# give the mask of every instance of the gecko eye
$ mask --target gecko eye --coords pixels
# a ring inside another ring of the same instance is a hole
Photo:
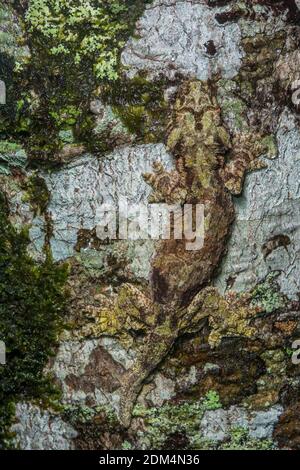
[[[217,50],[213,40],[208,40],[204,45],[204,46],[206,49],[207,54],[214,56],[217,52]]]

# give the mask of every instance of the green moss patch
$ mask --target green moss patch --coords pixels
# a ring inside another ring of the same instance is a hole
[[[167,86],[167,80],[160,80],[150,81],[142,76],[138,76],[130,80],[124,77],[120,80],[114,83],[108,84],[102,89],[102,98],[105,103],[111,106],[114,112],[120,119],[123,124],[131,134],[135,134],[139,142],[148,143],[158,142],[164,140],[166,121],[168,110],[167,104],[164,99],[164,90]]]
[[[66,295],[64,288],[67,276],[67,266],[56,266],[48,255],[45,262],[41,264],[36,264],[27,253],[28,237],[26,231],[17,232],[9,222],[3,198],[1,195],[0,204],[0,339],[6,346],[6,365],[0,366],[0,448],[8,445],[6,438],[13,414],[13,403],[19,400],[37,399],[43,401],[55,396],[57,392],[49,377],[43,372],[49,358],[53,353],[58,337],[63,325]]]

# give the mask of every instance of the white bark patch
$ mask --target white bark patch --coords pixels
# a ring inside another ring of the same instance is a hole
[[[139,39],[131,38],[128,42],[122,55],[122,64],[129,67],[129,76],[134,76],[138,71],[147,70],[151,77],[163,74],[172,79],[177,71],[184,75],[190,75],[202,80],[206,80],[216,73],[220,73],[224,78],[232,78],[238,73],[244,53],[240,45],[241,33],[238,24],[234,23],[219,24],[214,17],[219,10],[210,8],[205,3],[196,3],[186,0],[181,1],[167,0],[155,0],[146,10],[144,14],[137,24],[136,35]]]

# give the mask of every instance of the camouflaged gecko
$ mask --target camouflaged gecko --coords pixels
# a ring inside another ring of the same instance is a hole
[[[200,203],[205,205],[205,238],[204,247],[196,253],[185,250],[185,240],[168,240],[160,242],[152,264],[151,286],[146,294],[136,287],[128,285],[124,305],[119,305],[119,310],[130,313],[131,307],[137,305],[137,298],[141,298],[139,316],[149,323],[144,332],[143,341],[137,355],[133,369],[129,370],[124,377],[120,407],[120,419],[125,426],[129,426],[134,405],[145,381],[167,355],[176,341],[182,334],[195,332],[200,330],[209,317],[214,318],[211,324],[217,331],[217,323],[224,322],[235,326],[235,318],[241,318],[238,334],[243,330],[250,332],[246,327],[248,312],[238,304],[228,303],[209,285],[226,249],[226,243],[234,217],[234,207],[230,190],[234,195],[241,192],[246,171],[257,166],[258,159],[266,150],[261,143],[261,136],[250,134],[244,134],[232,141],[221,120],[221,111],[216,100],[214,87],[209,83],[194,80],[184,83],[180,88],[172,110],[167,133],[167,146],[174,156],[177,169],[170,172],[165,171],[160,163],[154,166],[154,173],[144,175],[145,179],[153,188],[150,202],[182,203]],[[136,319],[136,307],[133,313]]]
[[[178,93],[168,128],[167,146],[176,159],[177,172],[163,172],[162,167],[152,175],[146,174],[145,179],[154,187],[150,202],[185,203],[200,203],[205,205],[205,241],[203,249],[192,253],[185,249],[185,241],[173,240],[162,242],[159,247],[153,263],[152,280],[155,301],[162,303],[172,302],[175,308],[188,305],[196,293],[204,286],[209,284],[226,248],[226,242],[234,216],[234,208],[231,194],[237,195],[241,193],[246,171],[262,166],[258,158],[266,151],[260,135],[252,134],[241,134],[231,141],[230,137],[221,120],[221,111],[216,100],[214,87],[208,83],[197,81],[191,81],[182,85]],[[177,186],[173,185],[177,181]]]

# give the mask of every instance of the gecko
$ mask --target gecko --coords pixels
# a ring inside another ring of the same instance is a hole
[[[133,409],[144,383],[169,353],[179,337],[184,334],[200,331],[210,315],[220,319],[220,306],[226,315],[236,314],[238,306],[233,313],[230,307],[211,284],[214,275],[225,253],[227,241],[235,215],[232,194],[236,195],[241,193],[245,174],[248,170],[259,167],[258,162],[266,150],[262,142],[262,136],[254,134],[244,134],[234,139],[223,124],[221,111],[216,98],[217,93],[213,83],[196,80],[188,80],[180,86],[174,103],[170,112],[170,118],[167,127],[166,144],[174,159],[177,169],[167,172],[160,163],[154,165],[153,173],[144,174],[144,178],[152,187],[151,202],[205,204],[205,238],[203,248],[195,253],[185,250],[186,240],[163,240],[159,242],[155,257],[152,262],[151,281],[147,292],[142,292],[137,286],[127,285],[126,304],[118,306],[121,311],[129,311],[128,304],[137,305],[137,299],[140,298],[140,317],[148,320],[148,327],[144,332],[144,336],[132,369],[128,370],[122,380],[123,384],[121,394],[119,417],[124,426],[129,427]],[[246,317],[245,308],[242,312],[243,322]]]

